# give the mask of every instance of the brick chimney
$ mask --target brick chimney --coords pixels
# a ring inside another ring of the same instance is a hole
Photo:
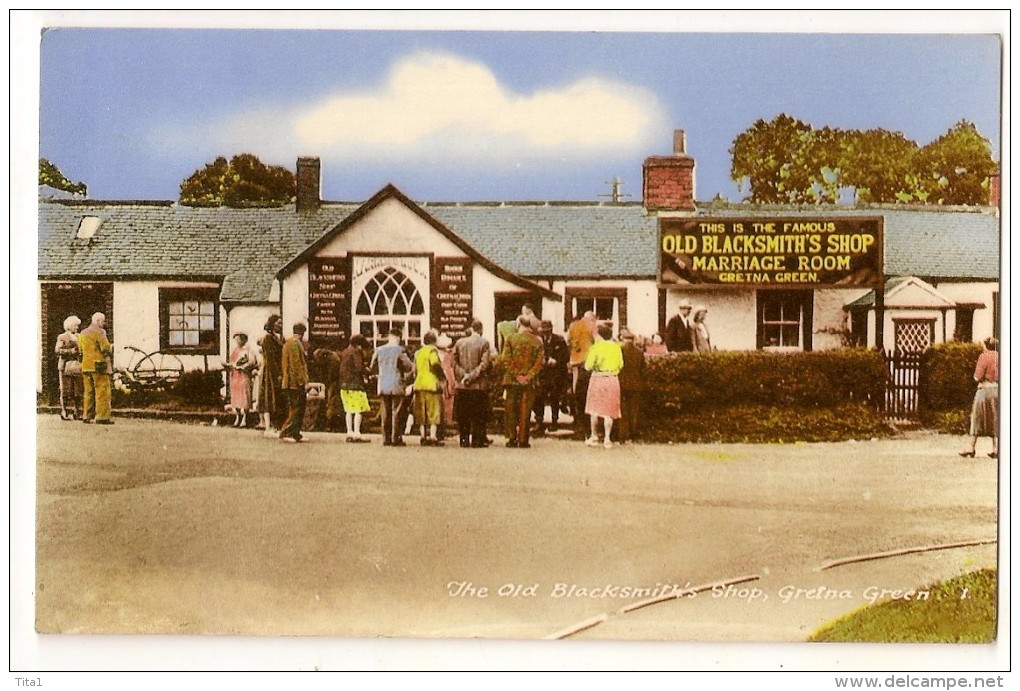
[[[996,168],[989,177],[989,206],[996,207],[1000,207],[1001,197],[1001,171],[997,166]]]
[[[298,212],[309,211],[314,211],[318,209],[321,201],[320,194],[321,168],[319,157],[298,157],[297,164],[296,184],[297,188],[296,207]]]
[[[686,138],[683,130],[674,130],[673,154],[668,156],[652,156],[645,159],[643,169],[643,200],[645,209],[651,211],[695,211],[694,190],[694,172],[695,160],[686,153]]]

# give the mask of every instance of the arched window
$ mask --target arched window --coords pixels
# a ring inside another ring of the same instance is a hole
[[[425,314],[425,303],[417,286],[406,274],[390,266],[380,270],[369,279],[358,297],[355,310],[355,317],[358,331],[375,346],[382,345],[390,329],[397,328],[403,333],[405,343],[413,348],[420,345]]]

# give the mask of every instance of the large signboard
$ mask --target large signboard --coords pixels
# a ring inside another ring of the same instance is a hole
[[[780,217],[772,218],[697,217],[660,219],[660,284],[664,287],[679,285],[705,285],[792,288],[851,287],[872,287],[882,284],[883,219],[879,217]]]
[[[336,347],[343,336],[348,335],[351,319],[351,282],[350,259],[346,257],[321,257],[310,260],[308,267],[309,297],[309,342],[314,346]]]
[[[445,258],[437,257],[434,261],[434,269],[432,273],[432,321],[444,334],[461,334],[467,331],[473,317],[473,261],[466,257]]]

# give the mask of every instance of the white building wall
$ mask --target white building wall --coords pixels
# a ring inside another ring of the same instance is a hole
[[[945,282],[932,284],[943,294],[958,303],[980,303],[984,305],[983,309],[974,310],[973,327],[973,337],[975,341],[981,341],[988,337],[993,335],[994,321],[994,295],[1000,291],[1000,284],[996,282],[952,283]],[[955,330],[955,318],[949,326],[949,338],[951,339]],[[949,316],[952,320],[955,315]]]
[[[428,255],[447,258],[469,257],[464,251],[435,228],[396,199],[385,201],[322,247],[315,255],[321,257],[341,257],[351,255]],[[486,329],[490,328],[495,310],[495,294],[503,292],[528,293],[526,289],[494,274],[472,258],[473,303],[472,311],[483,323]],[[282,287],[282,314],[284,321],[285,335],[289,335],[292,324],[300,320],[307,322],[309,313],[308,278],[307,265],[302,265],[284,279]],[[418,287],[426,301],[426,312],[432,311],[429,302],[431,280]],[[351,313],[358,297],[358,286],[352,286]]]
[[[861,290],[830,289],[814,291],[812,350],[826,350],[845,346],[844,338],[849,336],[849,313],[843,309],[844,305],[860,296]]]
[[[432,253],[438,256],[464,256],[464,251],[397,199],[388,199],[334,238],[318,254],[322,256],[341,256],[347,253]]]
[[[285,338],[291,335],[293,325],[299,321],[303,322],[307,325],[309,313],[308,290],[308,265],[300,265],[283,280],[281,288],[282,296],[281,309],[280,313],[283,321],[283,334]]]
[[[128,368],[141,357],[131,346],[147,354],[160,351],[159,294],[159,288],[208,287],[209,283],[199,283],[156,281],[123,281],[114,283],[113,294],[113,316],[115,332],[114,351],[114,368]],[[177,355],[185,371],[221,368],[224,356],[222,351],[223,313],[221,309],[221,352],[207,356],[199,355]]]
[[[626,289],[627,311],[626,323],[614,325],[617,331],[624,326],[637,335],[649,336],[658,330],[658,293],[655,281],[650,279],[642,280],[622,280],[607,279],[603,280],[561,280],[552,282],[552,290],[565,298],[566,289],[573,288],[619,290]],[[543,318],[552,320],[554,332],[563,333],[569,324],[565,322],[568,305],[564,302],[546,300],[543,305]]]
[[[669,290],[666,295],[666,323],[677,314],[681,300],[686,299],[695,307],[700,305],[707,307],[708,312],[705,320],[713,347],[718,350],[755,350],[757,332],[755,291],[751,289],[723,289]]]
[[[233,335],[242,332],[248,334],[248,344],[254,351],[258,351],[258,342],[265,332],[264,327],[269,315],[280,312],[276,305],[262,305],[254,306],[244,305],[232,307],[227,315],[226,325],[223,331],[225,342],[224,353],[228,354],[234,348]]]

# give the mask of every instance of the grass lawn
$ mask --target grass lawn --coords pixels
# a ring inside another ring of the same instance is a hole
[[[852,612],[822,627],[809,638],[809,642],[896,642],[919,643],[989,643],[995,641],[997,617],[997,570],[984,569],[924,588],[929,594],[928,599],[895,600],[880,602]]]

